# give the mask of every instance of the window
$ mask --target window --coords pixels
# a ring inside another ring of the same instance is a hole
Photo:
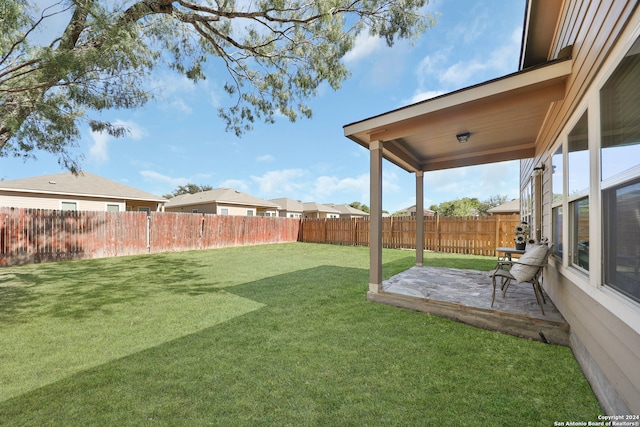
[[[61,210],[66,211],[76,211],[77,209],[77,203],[75,202],[62,201],[61,204]]]
[[[563,204],[564,179],[563,148],[561,144],[553,154],[551,159],[552,175],[551,181],[552,189],[552,235],[551,239],[554,244],[554,254],[562,259],[563,253]]]
[[[587,197],[570,203],[572,216],[571,219],[571,240],[572,244],[571,253],[571,263],[589,271],[589,201]]]
[[[640,40],[638,38],[600,91],[601,147],[602,210],[603,220],[603,284],[614,289],[640,303],[640,116]]]
[[[139,209],[138,210],[142,212],[147,212],[145,213],[150,214],[150,208],[146,207],[139,207]]]
[[[601,116],[601,166],[602,180],[606,180],[638,165],[640,156],[640,39],[639,37],[603,87],[600,92]]]
[[[552,209],[552,216],[553,214],[552,223],[552,242],[554,242],[554,254],[562,259],[563,251],[563,206],[557,206]]]
[[[560,146],[554,153],[552,156],[552,203],[554,206],[562,203],[563,197],[563,184],[564,180],[563,165],[563,159],[562,146]]]
[[[532,226],[533,226],[533,180],[530,178],[525,187],[522,195],[521,208],[521,220]]]
[[[569,134],[567,143],[568,159],[568,196],[583,195],[589,191],[589,162],[588,139],[588,129],[587,112],[585,111]]]
[[[198,209],[192,209],[192,213],[198,213]]]
[[[604,246],[604,284],[614,288],[640,303],[640,179],[633,182],[606,190],[603,195],[605,241]]]
[[[249,208],[246,212],[246,216],[252,216],[254,215],[254,211],[250,209]]]
[[[229,209],[227,208],[221,208],[220,211],[220,215],[229,215]]]
[[[107,204],[106,206],[106,210],[109,212],[119,212],[119,205],[117,204]]]
[[[589,271],[589,200],[587,196],[589,189],[589,168],[590,160],[588,146],[588,114],[586,110],[569,133],[567,139],[567,169],[566,174],[567,178],[569,205],[569,221],[570,231],[569,240],[570,248],[569,256],[570,264]]]

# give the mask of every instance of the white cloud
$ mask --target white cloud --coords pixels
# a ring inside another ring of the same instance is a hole
[[[363,32],[358,35],[355,40],[354,47],[343,57],[344,63],[351,63],[356,62],[372,54],[386,46],[385,42],[379,37],[375,37]]]
[[[109,135],[103,132],[95,132],[91,131],[90,136],[93,141],[93,143],[89,149],[89,157],[95,161],[103,163],[109,159],[107,148],[108,142],[113,138]]]
[[[90,136],[93,141],[93,143],[89,149],[89,157],[96,162],[103,163],[109,160],[108,147],[109,143],[115,138],[104,132],[98,132],[90,131]],[[139,140],[143,138],[147,135],[147,132],[136,123],[131,121],[115,120],[113,125],[125,128],[127,132],[123,138],[130,138],[134,140]]]
[[[180,177],[172,177],[165,175],[159,173],[154,171],[148,170],[143,170],[138,173],[147,181],[156,184],[161,184],[170,188],[173,189],[181,185],[185,185],[190,182],[188,178]]]
[[[269,154],[265,154],[267,155],[263,155],[256,157],[256,161],[261,162],[271,162],[275,160],[275,157]]]
[[[187,115],[190,115],[193,111],[193,109],[182,99],[177,99],[175,100],[174,100],[167,105],[169,105],[175,110],[179,111]]]
[[[482,201],[494,195],[505,195],[512,199],[518,197],[519,182],[516,180],[519,175],[519,161],[514,161],[504,162],[480,165],[471,167],[459,168],[430,172],[425,173],[425,198],[450,201],[466,197],[475,197]]]
[[[267,198],[272,198],[292,195],[298,193],[305,187],[304,180],[307,176],[308,172],[302,169],[283,169],[285,170],[269,171],[261,176],[251,176],[251,179],[259,185],[259,191]]]
[[[402,102],[402,105],[409,105],[413,104],[429,99],[434,98],[441,95],[445,93],[444,91],[417,91],[412,97]]]
[[[220,183],[220,188],[229,188],[240,191],[245,192],[249,192],[249,187],[246,182],[242,180],[234,179],[229,179]]]
[[[357,197],[363,200],[369,198],[369,174],[364,174],[354,177],[340,178],[333,176],[323,176],[316,178],[313,188],[312,194],[316,201],[325,202],[338,198],[341,200],[345,197]]]
[[[484,81],[516,71],[518,63],[513,59],[519,57],[521,29],[515,28],[506,42],[489,51],[468,48],[471,51],[476,50],[480,53],[477,56],[463,59],[451,64],[450,57],[454,52],[448,48],[444,48],[423,58],[416,69],[418,87],[412,99],[416,99],[421,94],[444,93]],[[438,85],[439,89],[433,89],[434,81]]]

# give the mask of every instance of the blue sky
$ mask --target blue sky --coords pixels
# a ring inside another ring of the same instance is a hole
[[[165,194],[186,183],[234,188],[264,199],[287,197],[305,202],[336,203],[369,202],[369,152],[343,136],[343,126],[425,99],[517,71],[524,15],[525,0],[437,0],[429,3],[428,10],[439,13],[438,24],[412,44],[402,40],[389,49],[382,40],[361,36],[354,49],[344,59],[352,74],[338,92],[324,86],[310,103],[314,117],[292,123],[281,117],[272,125],[259,123],[241,138],[225,131],[224,123],[217,117],[217,108],[228,104],[229,99],[222,89],[227,76],[223,68],[213,60],[205,81],[196,85],[168,71],[157,72],[151,79],[161,96],[140,109],[105,112],[102,117],[125,124],[131,129],[128,136],[116,139],[84,129],[76,151],[84,156],[83,170],[159,195]],[[464,197],[476,197],[483,201],[495,194],[518,198],[519,165],[518,161],[425,173],[425,207]],[[383,209],[393,212],[415,203],[415,176],[385,161],[383,168]],[[54,156],[37,152],[37,161],[0,157],[0,179],[6,180],[63,172]],[[39,0],[42,5],[56,1]]]

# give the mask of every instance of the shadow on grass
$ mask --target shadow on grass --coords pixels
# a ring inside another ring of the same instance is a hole
[[[427,315],[366,302],[367,269],[319,266],[227,288],[227,292],[265,304],[264,307],[206,329],[80,373],[1,403],[0,416],[1,425],[204,425],[492,425],[550,425],[560,419],[596,419],[599,409],[569,350],[508,337]],[[399,260],[385,266],[387,271],[401,268],[408,261]]]
[[[109,306],[114,304],[142,302],[148,297],[158,292],[170,292],[178,294],[195,296],[220,291],[221,287],[214,277],[208,276],[202,271],[202,265],[197,261],[191,261],[186,257],[177,258],[169,256],[155,255],[125,258],[93,260],[77,261],[31,266],[21,266],[13,272],[5,270],[0,277],[0,322],[13,323],[25,321],[34,316],[50,316],[58,318],[84,318],[98,312],[108,312]]]

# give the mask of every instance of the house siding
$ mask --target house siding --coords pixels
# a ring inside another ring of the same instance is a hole
[[[77,203],[77,210],[82,211],[107,211],[107,205],[117,204],[119,207],[119,211],[138,211],[144,208],[154,211],[159,211],[159,204],[155,202],[151,202],[93,197],[73,196],[66,196],[36,193],[22,193],[16,192],[0,191],[0,207],[28,208],[33,209],[46,209],[57,210],[61,209],[62,202],[73,202]]]
[[[197,209],[198,213],[205,213],[222,215],[223,209],[228,209],[227,215],[240,216],[247,216],[247,210],[253,210],[253,216],[257,215],[257,208],[254,206],[248,206],[219,203],[209,203],[207,204],[187,205],[183,206],[169,207],[164,208],[168,212],[179,212],[192,213],[194,209]]]
[[[590,270],[588,274],[563,263],[562,259],[553,256],[544,276],[544,287],[562,314],[571,326],[571,343],[573,351],[604,410],[610,414],[640,414],[640,305],[603,285],[602,273],[603,245],[602,241],[603,225],[601,190],[593,171],[589,187],[590,255]],[[552,236],[552,178],[551,157],[555,149],[566,140],[566,136],[582,113],[589,110],[589,128],[590,152],[594,151],[592,141],[601,137],[594,130],[599,130],[599,87],[613,70],[626,50],[621,47],[629,44],[640,32],[640,14],[635,1],[582,1],[572,0],[565,2],[561,16],[562,28],[558,28],[550,56],[550,60],[566,45],[573,45],[573,71],[568,81],[566,96],[550,108],[547,120],[539,134],[535,158],[521,161],[521,194],[525,193],[529,178],[535,175],[534,168],[544,164],[545,168],[540,181],[542,188],[540,204],[541,208],[542,236]],[[599,153],[590,157],[590,169],[598,168]],[[569,215],[567,198],[563,206],[566,223]],[[564,235],[565,246],[569,243],[566,224]]]
[[[550,109],[547,122],[541,131],[536,148],[536,156],[542,156],[556,140],[561,130],[566,124],[585,95],[587,88],[591,83],[607,57],[613,45],[618,38],[625,24],[638,5],[635,1],[621,0],[584,2],[580,0],[572,0],[565,3],[563,15],[570,14],[563,20],[564,24],[559,32],[568,34],[555,40],[549,59],[554,58],[564,46],[572,45],[573,69],[568,81],[566,94],[563,102],[558,102]],[[588,9],[583,14],[580,6],[584,3]],[[581,31],[568,31],[578,26]]]
[[[77,203],[77,210],[88,211],[107,211],[107,204],[119,204],[120,210],[125,211],[125,202],[122,200],[114,200],[95,198],[53,195],[23,193],[19,194],[6,192],[0,192],[0,206],[5,207],[43,209],[49,209],[56,210],[61,209],[61,202],[73,202]],[[156,205],[158,204],[154,204],[154,210]]]

